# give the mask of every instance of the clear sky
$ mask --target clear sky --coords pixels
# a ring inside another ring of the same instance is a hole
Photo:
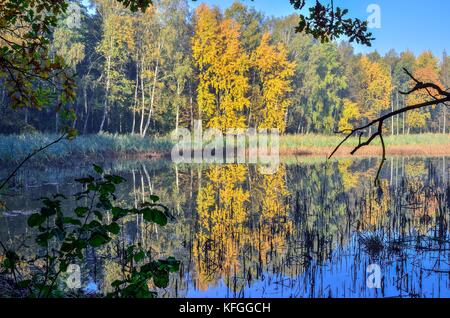
[[[367,11],[369,4],[377,4],[381,10],[381,28],[371,30],[376,39],[371,49],[355,45],[356,52],[368,52],[377,49],[382,55],[392,48],[399,52],[409,49],[417,54],[425,50],[432,50],[439,58],[445,49],[450,55],[450,0],[335,0],[336,5],[350,9],[349,15],[363,19],[367,19],[371,15]],[[241,0],[241,2],[253,7],[269,16],[285,16],[296,12],[287,0]],[[235,0],[198,0],[194,2],[190,2],[192,7],[196,7],[201,3],[216,5],[223,9],[231,5]]]

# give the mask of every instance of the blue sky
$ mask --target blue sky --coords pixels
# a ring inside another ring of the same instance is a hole
[[[370,15],[367,11],[369,4],[377,4],[381,10],[381,28],[371,30],[375,37],[372,48],[355,45],[356,52],[369,52],[375,49],[383,54],[393,48],[398,52],[408,49],[419,55],[423,50],[432,50],[439,58],[445,49],[450,54],[450,1],[446,0],[334,0],[337,5],[348,8],[352,16],[366,19]],[[242,0],[240,1],[270,16],[285,16],[296,12],[287,0]],[[224,10],[236,0],[199,0],[190,4],[193,8],[202,3],[218,6]]]

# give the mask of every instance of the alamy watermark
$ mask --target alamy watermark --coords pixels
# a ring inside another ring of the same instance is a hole
[[[79,265],[75,264],[70,264],[67,269],[68,276],[66,279],[66,284],[69,289],[80,289],[81,287],[81,269]]]
[[[74,2],[70,2],[68,5],[66,12],[67,16],[66,20],[66,24],[69,29],[76,29],[81,27],[81,10],[80,5]]]
[[[202,122],[198,120],[195,122],[193,132],[185,128],[180,128],[172,132],[172,140],[176,143],[172,149],[171,154],[172,161],[176,163],[184,163],[241,164],[258,164],[259,171],[263,174],[274,174],[278,169],[280,163],[279,152],[279,129],[274,129],[238,128],[226,129],[225,132],[215,128],[208,128],[203,131]]]
[[[381,277],[382,279],[381,272],[381,267],[377,264],[371,264],[367,267],[366,272],[368,275],[366,281],[366,286],[371,289],[380,289],[381,287]]]
[[[381,7],[377,4],[371,4],[367,7],[366,11],[370,14],[367,20],[369,29],[380,29],[381,27]]]

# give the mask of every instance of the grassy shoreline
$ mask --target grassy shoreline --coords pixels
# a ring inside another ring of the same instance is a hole
[[[169,155],[173,144],[169,137],[163,137],[153,138],[149,137],[143,138],[137,135],[126,135],[101,134],[80,136],[71,141],[64,140],[36,156],[33,160],[39,162],[64,161],[68,159],[92,159],[111,158],[128,156],[135,157],[159,157]],[[422,134],[415,135],[385,136],[388,155],[424,155],[433,156],[450,155],[450,134]],[[314,156],[323,156],[330,153],[343,137],[336,135],[330,136],[309,134],[311,135],[286,135],[280,137],[280,154],[285,155]],[[50,134],[34,134],[30,135],[0,135],[0,159],[1,165],[11,165],[18,162],[35,149],[56,139],[58,135]],[[381,154],[381,149],[378,139],[373,144],[362,149],[357,155],[364,156],[373,156]],[[357,138],[348,140],[336,156],[349,156],[350,152],[357,143]]]
[[[61,161],[69,158],[80,159],[92,158],[117,157],[128,155],[137,155],[145,153],[149,156],[157,156],[161,154],[169,152],[172,147],[172,143],[169,138],[142,138],[137,135],[96,134],[98,135],[86,135],[78,136],[72,140],[63,140],[35,156],[32,161],[48,162],[51,161]],[[14,164],[21,160],[34,150],[56,139],[58,136],[54,134],[33,134],[29,135],[0,135],[0,162],[3,164]]]
[[[450,155],[450,134],[417,134],[415,135],[388,135],[384,138],[388,155],[401,155],[410,156],[414,155],[421,156],[435,156]],[[285,155],[321,156],[330,154],[343,139],[344,135],[287,135],[280,138],[280,154]],[[356,156],[378,156],[382,154],[381,141],[377,138],[368,146],[362,148],[357,152]],[[358,137],[353,137],[343,144],[336,154],[336,157],[346,157],[350,156],[350,152],[358,145]]]

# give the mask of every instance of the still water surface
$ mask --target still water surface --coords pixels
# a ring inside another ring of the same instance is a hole
[[[182,262],[180,274],[172,275],[169,288],[159,291],[159,297],[450,297],[450,239],[448,227],[450,207],[450,188],[449,184],[450,158],[414,158],[390,157],[383,169],[381,187],[375,188],[373,183],[379,159],[344,159],[327,163],[322,159],[287,158],[274,175],[262,175],[256,166],[246,165],[175,165],[167,160],[99,162],[107,172],[124,176],[128,182],[119,188],[118,203],[130,206],[146,201],[151,193],[157,194],[171,210],[176,219],[164,228],[144,223],[138,216],[129,219],[117,243],[141,243],[157,257],[173,255]],[[25,169],[15,178],[11,195],[6,197],[7,211],[1,216],[0,238],[17,245],[27,236],[26,215],[38,210],[40,205],[38,198],[56,193],[76,193],[82,189],[72,179],[90,174],[90,167],[74,162],[64,168]],[[82,264],[83,282],[85,290],[107,292],[112,281],[120,277],[120,265],[113,260],[118,250],[111,246],[87,256],[87,264]],[[369,264],[377,264],[381,270],[381,288],[368,288]]]

